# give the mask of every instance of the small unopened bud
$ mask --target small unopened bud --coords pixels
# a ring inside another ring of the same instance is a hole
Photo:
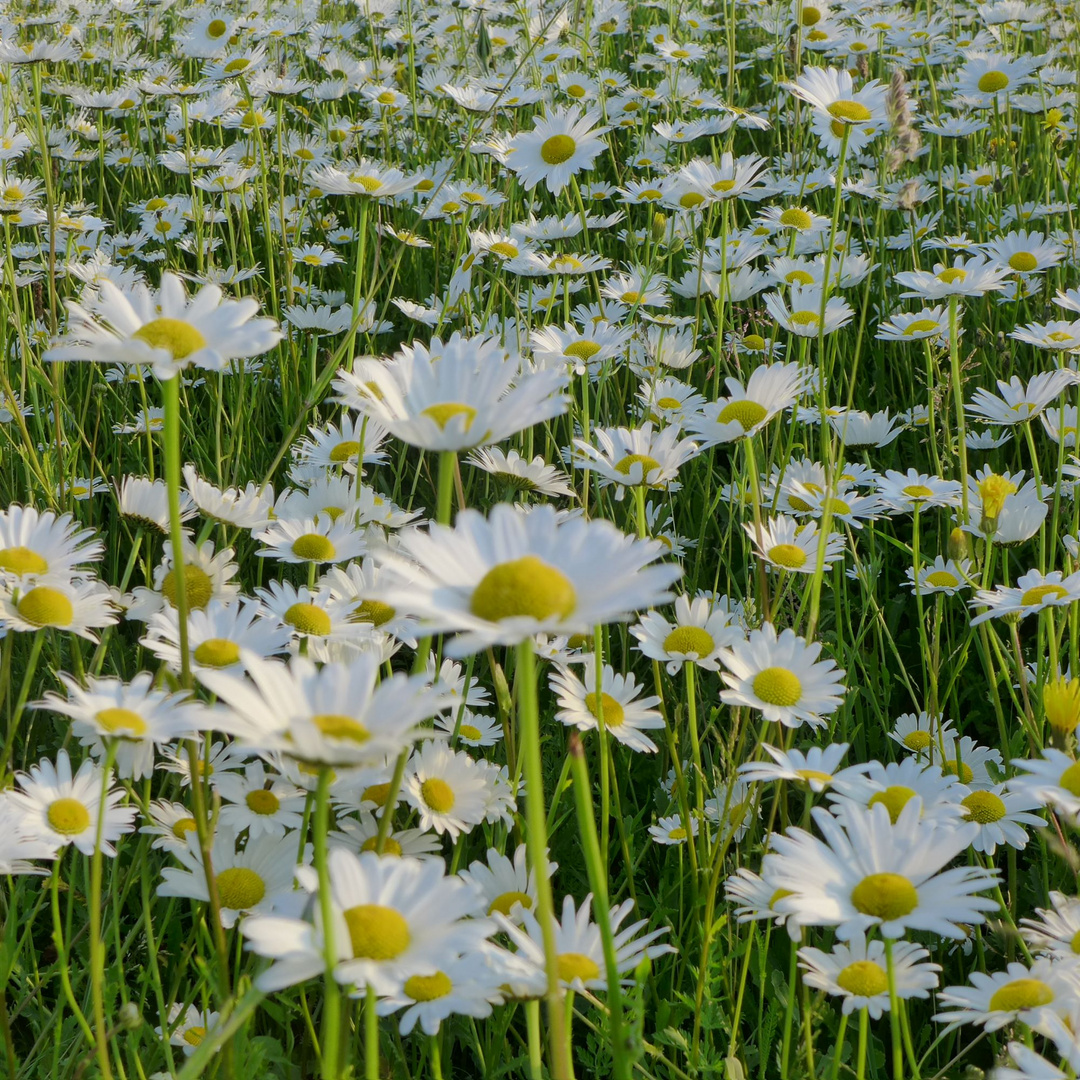
[[[959,527],[954,527],[949,536],[947,546],[948,558],[957,561],[970,558],[971,550],[969,535]]]
[[[1047,722],[1055,732],[1066,735],[1075,731],[1080,721],[1080,679],[1074,678],[1068,680],[1060,676],[1044,685],[1043,700],[1044,715]]]
[[[496,662],[494,666],[493,678],[499,711],[504,715],[509,715],[512,711],[512,699],[508,684],[502,666]]]
[[[982,505],[983,520],[981,526],[983,532],[990,534],[996,529],[996,524],[1004,505],[1006,498],[1017,491],[1017,485],[1003,476],[995,473],[990,473],[978,484],[978,488]]]
[[[652,231],[654,240],[663,240],[666,233],[668,222],[668,216],[660,212],[656,212],[653,217],[652,222]]]
[[[137,1006],[134,1002],[128,1002],[122,1005],[118,1013],[118,1022],[119,1026],[126,1030],[134,1030],[140,1027],[143,1021],[141,1014]]]

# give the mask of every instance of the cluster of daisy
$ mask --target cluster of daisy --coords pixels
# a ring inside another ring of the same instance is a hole
[[[1077,13],[1066,3],[844,0],[442,5],[430,1],[102,4],[0,5],[0,203],[5,251],[0,319],[0,699],[6,723],[0,771],[0,870],[14,878],[0,1005],[8,1066],[40,1071],[50,1028],[78,1042],[70,1073],[124,1071],[130,1004],[158,1008],[154,1067],[234,1070],[248,985],[284,1042],[331,1080],[362,1066],[372,1080],[388,1048],[413,1075],[457,1069],[567,1080],[577,1070],[627,1080],[646,1054],[657,1075],[819,1075],[816,1026],[862,1079],[885,1013],[893,1078],[946,1073],[965,1052],[1006,1080],[1080,1073],[1080,916],[1069,836],[1080,820],[1080,457],[1080,243],[1075,221]],[[15,964],[41,921],[57,959]],[[791,938],[785,997],[771,944],[774,925]],[[165,979],[155,940],[185,958]],[[122,942],[139,939],[148,959],[137,973]],[[981,1026],[987,1044],[965,1048],[960,1025]],[[20,1014],[55,1009],[30,1036]]]

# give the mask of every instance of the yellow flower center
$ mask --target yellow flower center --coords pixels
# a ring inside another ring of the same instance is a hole
[[[363,600],[354,607],[349,620],[354,623],[369,623],[376,627],[382,626],[395,617],[396,611],[392,606],[377,600]]]
[[[314,604],[299,602],[290,606],[283,615],[284,621],[302,633],[317,636],[327,636],[331,630],[331,619],[327,612]]]
[[[136,712],[130,709],[114,707],[101,710],[95,714],[95,720],[100,727],[110,734],[139,736],[147,733],[148,727],[144,719]]]
[[[227,26],[224,20],[220,19],[213,19],[207,26],[206,32],[208,37],[216,40],[225,34]]]
[[[928,749],[931,744],[932,739],[929,733],[925,731],[916,730],[908,733],[903,740],[903,744],[909,749],[918,752]]]
[[[806,782],[815,781],[822,783],[827,783],[831,782],[832,778],[831,774],[822,771],[809,769],[796,770],[799,778]]]
[[[560,134],[549,137],[540,147],[540,156],[547,165],[559,165],[570,159],[576,151],[578,145],[570,135]]]
[[[880,804],[885,806],[894,825],[897,821],[904,807],[916,794],[915,790],[902,785],[888,786],[884,792],[876,793],[869,801],[869,807]]]
[[[911,913],[918,905],[918,894],[912,883],[902,875],[890,873],[876,873],[867,876],[853,888],[850,901],[860,913],[888,921],[895,920]]]
[[[756,674],[752,684],[754,695],[760,700],[769,705],[781,707],[790,707],[796,705],[802,697],[802,686],[797,676],[788,669],[780,667],[769,667]]]
[[[693,208],[702,204],[705,200],[704,196],[697,192],[687,192],[679,200],[681,206],[685,208]]]
[[[56,832],[64,836],[74,836],[82,833],[90,826],[90,816],[88,810],[79,800],[72,798],[61,798],[54,801],[49,805],[46,816],[49,826]]]
[[[813,276],[805,270],[797,269],[788,273],[785,277],[785,281],[789,284],[795,284],[808,285],[813,283]]]
[[[34,626],[41,627],[49,626],[60,627],[70,626],[74,619],[74,610],[71,600],[60,590],[44,586],[38,586],[25,593],[16,606],[21,617]]]
[[[980,77],[977,84],[980,91],[984,93],[997,93],[1004,89],[1008,86],[1010,81],[1008,75],[1000,71],[989,71]]]
[[[185,1043],[191,1046],[195,1047],[200,1046],[206,1035],[206,1028],[202,1026],[193,1026],[182,1032],[182,1037]]]
[[[516,258],[520,253],[518,247],[508,242],[501,241],[492,244],[490,250],[495,253],[503,256],[507,258]]]
[[[1017,252],[1008,259],[1008,265],[1013,269],[1019,272],[1030,272],[1036,269],[1038,262],[1035,256],[1027,252]]]
[[[937,278],[946,284],[961,283],[966,279],[967,274],[964,269],[957,267],[951,267],[943,270],[937,274]]]
[[[420,788],[421,795],[428,807],[435,812],[441,814],[448,813],[453,807],[456,801],[454,793],[450,785],[440,778],[429,778],[421,783]]]
[[[216,881],[220,902],[223,907],[235,910],[249,909],[257,905],[264,898],[266,891],[265,883],[260,875],[250,868],[242,867],[231,867],[217,874]]]
[[[354,958],[381,961],[396,959],[408,949],[411,941],[411,935],[407,921],[400,913],[391,907],[375,904],[361,904],[345,910],[343,914],[348,928]]]
[[[974,776],[973,770],[967,763],[953,759],[942,763],[942,770],[945,775],[956,775],[963,784],[969,784]]]
[[[1053,990],[1042,980],[1031,978],[1020,978],[1006,983],[993,993],[990,999],[989,1006],[991,1011],[1016,1012],[1046,1005],[1054,1001],[1055,997]]]
[[[1059,584],[1043,584],[1027,589],[1021,597],[1021,603],[1026,606],[1033,606],[1043,603],[1047,598],[1060,599],[1068,595],[1067,590]]]
[[[815,26],[821,20],[822,16],[820,9],[812,6],[803,6],[801,23],[805,27]]]
[[[329,458],[330,462],[339,463],[346,462],[360,453],[361,447],[359,442],[354,440],[345,440],[340,442],[330,451]]]
[[[1058,786],[1080,798],[1080,763],[1074,763],[1064,770],[1058,782]]]
[[[292,552],[300,559],[311,562],[321,562],[332,561],[336,555],[335,545],[326,537],[320,534],[308,533],[297,538],[292,545]]]
[[[766,341],[762,336],[754,334],[744,336],[742,344],[746,349],[754,351],[760,351],[766,348]]]
[[[395,838],[387,836],[383,846],[382,855],[387,856],[401,857],[403,853],[401,845]],[[375,851],[378,843],[378,835],[368,838],[361,846],[361,851]]]
[[[702,658],[707,656],[715,650],[716,646],[713,638],[704,628],[693,626],[680,626],[671,631],[666,637],[663,644],[664,651],[670,654],[691,657]]]
[[[812,227],[813,220],[810,214],[806,211],[800,208],[789,208],[781,213],[779,218],[780,224],[786,227],[791,227],[800,230],[806,230]]]
[[[772,562],[789,569],[799,569],[805,565],[808,557],[806,552],[799,545],[786,543],[772,546],[767,552],[767,558]]]
[[[885,970],[876,962],[862,959],[847,966],[836,976],[837,985],[851,994],[860,997],[872,997],[888,991],[888,979]]]
[[[447,996],[453,989],[452,981],[446,974],[441,971],[429,976],[413,976],[406,980],[404,986],[404,991],[407,996],[418,1002],[424,1002],[438,999]]]
[[[917,319],[908,324],[904,331],[904,335],[913,335],[917,333],[927,333],[939,328],[939,323],[931,319]]]
[[[622,292],[620,299],[624,302],[630,304],[636,304],[640,302],[642,295],[639,291],[629,290],[623,293]]]
[[[422,411],[422,414],[434,420],[440,429],[444,430],[451,419],[459,415],[465,417],[465,422],[462,429],[467,432],[476,416],[476,410],[467,404],[452,402],[430,405]]]
[[[918,484],[904,486],[902,493],[912,499],[925,499],[933,496],[933,491],[929,486]]]
[[[250,59],[241,57],[230,61],[224,65],[224,71],[229,74],[233,74],[244,71],[250,64]]]
[[[193,655],[196,663],[204,667],[217,668],[227,667],[238,662],[240,657],[240,648],[236,643],[227,639],[213,638],[200,643],[194,650]]]
[[[43,574],[48,571],[48,562],[41,556],[25,546],[16,546],[8,548],[0,549],[0,570],[20,575]]]
[[[354,718],[341,714],[316,714],[311,717],[311,722],[321,734],[328,738],[343,740],[359,744],[369,741],[370,733],[366,727]]]
[[[132,335],[155,349],[162,349],[170,353],[175,360],[181,360],[206,347],[207,341],[198,330],[183,320],[161,317],[146,323]]]
[[[628,454],[613,466],[616,472],[628,477],[636,464],[641,466],[641,482],[645,484],[650,473],[661,468],[660,464],[656,459],[644,454]]]
[[[738,422],[744,431],[748,431],[764,420],[767,416],[767,411],[765,407],[755,401],[745,399],[730,402],[720,411],[718,418],[719,422],[724,424],[734,422]]]
[[[1080,722],[1080,679],[1074,678],[1070,680],[1059,677],[1045,684],[1043,691],[1044,716],[1051,727],[1060,732],[1069,733],[1075,730]]]
[[[800,326],[819,326],[820,320],[818,313],[807,310],[802,310],[791,313],[790,320],[792,324]]]
[[[872,118],[871,110],[861,103],[851,100],[839,100],[829,105],[827,110],[834,119],[845,124],[864,123]]]
[[[496,565],[486,573],[477,585],[470,600],[470,610],[473,615],[490,622],[497,622],[511,618],[525,618],[542,621],[554,618],[561,620],[570,616],[576,607],[576,593],[570,580],[560,571],[533,555],[526,555],[521,558]]]
[[[668,838],[672,840],[685,840],[687,837],[687,830],[680,826],[669,831]]]
[[[625,712],[623,707],[620,703],[607,693],[601,693],[599,704],[595,691],[585,694],[585,704],[589,711],[595,718],[600,719],[600,703],[602,706],[604,727],[611,728],[621,727],[625,718]]]
[[[385,805],[390,793],[390,782],[369,785],[362,794],[362,802],[371,802],[380,807],[386,806]]]
[[[197,825],[194,818],[185,817],[177,820],[172,827],[171,831],[174,837],[180,840],[185,840],[186,836],[191,832],[196,831]]]
[[[462,724],[459,729],[459,733],[462,738],[474,742],[479,741],[482,737],[482,732],[476,726],[468,724]]]
[[[268,816],[275,814],[280,809],[280,800],[273,792],[263,789],[257,789],[248,793],[245,798],[246,805],[252,812],[259,815]]]
[[[559,978],[565,982],[571,982],[577,978],[585,982],[597,979],[600,973],[598,965],[590,958],[584,954],[572,952],[558,954],[557,962]]]
[[[200,566],[187,562],[184,566],[184,586],[188,611],[200,610],[206,607],[212,598],[214,589],[212,579]],[[176,571],[171,569],[163,580],[161,588],[162,594],[172,607],[176,607],[177,592]]]
[[[965,818],[983,824],[998,821],[1006,815],[1006,807],[1001,798],[991,792],[983,791],[975,791],[962,800],[962,804],[965,808]]]
[[[572,343],[565,348],[564,355],[570,357],[586,361],[600,351],[601,346],[595,342],[588,340],[584,340]]]
[[[531,909],[533,902],[531,897],[526,893],[518,891],[509,891],[499,895],[491,904],[488,909],[487,915],[497,912],[505,916],[509,916],[511,910],[515,904],[519,904],[526,909]]]

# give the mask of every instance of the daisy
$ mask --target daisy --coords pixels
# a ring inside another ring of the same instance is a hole
[[[281,836],[287,831],[299,829],[302,825],[306,794],[283,778],[268,775],[263,762],[256,760],[245,766],[243,771],[224,772],[214,779],[213,786],[223,800],[219,816],[222,825],[238,833],[248,830],[249,842],[260,835]]]
[[[978,1024],[988,1031],[994,1031],[1018,1021],[1040,1033],[1045,1033],[1047,1014],[1065,1014],[1080,993],[1080,977],[1073,964],[1055,964],[1051,959],[1041,958],[1033,961],[1030,968],[1019,962],[1009,963],[1005,970],[989,974],[978,971],[969,972],[970,986],[949,986],[939,992],[937,1000],[952,1008],[936,1015],[933,1019],[950,1024],[950,1030],[965,1023]]]
[[[952,732],[945,742],[943,759],[941,766],[944,773],[955,776],[967,787],[990,788],[997,782],[988,769],[992,765],[999,774],[1002,770],[1002,758],[999,750],[978,745],[970,736],[964,736],[958,740]]]
[[[430,832],[419,828],[405,829],[396,829],[392,827],[384,838],[380,857],[396,858],[403,857],[443,860],[439,839]],[[375,852],[378,846],[380,822],[368,808],[362,807],[357,818],[338,818],[339,828],[328,835],[330,845],[339,845],[355,853],[368,851]]]
[[[0,578],[13,585],[27,586],[36,582],[67,581],[74,572],[86,569],[85,564],[101,559],[105,547],[93,530],[81,528],[69,513],[59,517],[49,510],[41,514],[34,508],[13,504],[0,511]]]
[[[689,834],[682,818],[675,816],[668,817],[660,817],[655,825],[651,825],[648,830],[650,836],[656,843],[667,846],[680,845],[686,843],[688,836],[693,837],[698,835],[699,827],[698,818],[689,818],[690,825]]]
[[[546,370],[525,373],[495,337],[465,337],[455,332],[445,343],[436,337],[426,346],[416,342],[400,351],[391,361],[358,363],[352,372],[342,372],[334,384],[343,403],[368,415],[401,441],[430,450],[462,450],[497,442],[564,412],[567,404],[561,392],[569,379],[564,371]]]
[[[338,847],[329,853],[330,902],[334,920],[333,937],[337,961],[333,974],[337,982],[362,989],[371,985],[381,997],[399,992],[413,975],[433,976],[453,958],[475,949],[494,931],[494,924],[480,915],[478,896],[464,881],[446,875],[442,860],[402,858],[385,859],[370,851],[356,855]],[[320,904],[315,903],[316,925],[297,919],[270,916],[246,919],[242,927],[250,949],[277,962],[256,981],[265,992],[303,981],[325,971]],[[311,867],[301,867],[296,875],[308,893],[317,894],[318,879]]]
[[[270,486],[250,483],[243,489],[232,487],[222,490],[199,477],[194,466],[184,465],[183,474],[188,496],[204,517],[243,529],[253,529],[264,527],[269,523],[274,504],[274,492]]]
[[[605,962],[599,929],[590,919],[592,897],[590,893],[576,911],[572,896],[564,897],[561,919],[553,921],[559,981],[565,991],[602,991],[607,989]],[[635,907],[633,899],[611,908],[609,919],[614,941],[617,970],[621,975],[634,970],[641,961],[675,951],[670,945],[653,943],[668,931],[665,926],[637,937],[648,921],[643,919],[620,929],[622,923]],[[520,928],[501,914],[496,917],[501,928],[508,936],[520,955],[539,971],[545,971],[545,951],[540,927],[530,910],[522,912],[522,924]]]
[[[638,648],[646,657],[666,663],[668,674],[677,674],[684,663],[691,663],[710,671],[719,670],[721,650],[743,640],[746,634],[726,606],[712,603],[708,597],[680,594],[675,601],[675,622],[670,622],[657,612],[650,609],[630,631],[639,642]]]
[[[900,295],[904,298],[919,298],[936,299],[965,296],[981,296],[986,293],[1004,288],[1010,271],[998,263],[977,255],[967,260],[961,255],[957,255],[951,267],[941,263],[935,264],[932,271],[917,270],[900,272],[894,275],[894,282],[908,290]]]
[[[266,614],[290,629],[291,635],[311,639],[345,639],[369,635],[372,625],[353,622],[355,605],[344,599],[334,598],[328,588],[310,589],[272,580],[267,589],[256,589],[256,593]]]
[[[984,466],[974,477],[968,476],[969,512],[970,524],[964,527],[966,531],[984,536],[996,543],[1009,544],[1028,539],[1037,532],[1048,514],[1049,506],[1040,498],[1038,486],[1034,478],[1024,482],[1024,472],[995,474],[989,466]]]
[[[1018,274],[1042,273],[1058,265],[1066,255],[1065,248],[1060,244],[1040,234],[1021,230],[992,240],[982,245],[983,252]]]
[[[811,105],[829,121],[834,135],[839,138],[847,125],[882,125],[887,123],[886,98],[887,88],[876,79],[866,83],[859,91],[855,91],[851,74],[845,69],[807,67],[794,83],[783,83],[784,88]]]
[[[495,644],[515,644],[539,632],[570,634],[588,632],[601,623],[626,619],[634,610],[667,600],[666,587],[679,577],[679,568],[669,564],[651,565],[664,550],[659,543],[628,538],[607,521],[572,518],[559,523],[553,507],[540,506],[523,513],[505,503],[494,506],[488,519],[470,509],[459,513],[454,528],[432,525],[426,533],[418,530],[401,536],[400,551],[385,554],[380,599],[424,618],[433,632],[456,630],[460,633],[446,648],[452,657]]]
[[[50,691],[36,707],[69,717],[72,721],[72,731],[96,758],[104,758],[106,741],[117,741],[115,765],[119,776],[138,780],[152,775],[154,764],[154,747],[176,739],[191,738],[206,725],[209,717],[204,707],[187,696],[153,688],[153,676],[144,672],[137,674],[128,684],[116,678],[85,677],[85,687],[66,673],[59,673],[59,679],[66,691],[66,698]]]
[[[159,532],[168,535],[170,530],[170,517],[167,488],[163,480],[152,480],[146,477],[128,475],[122,479],[119,490],[119,511],[122,516],[132,518],[141,526],[147,526],[155,529]],[[188,491],[180,491],[180,521],[187,521],[197,515],[198,509]]]
[[[840,438],[845,447],[852,448],[868,446],[883,447],[894,441],[901,431],[899,416],[891,416],[888,409],[872,414],[859,410],[842,409],[831,410],[828,416],[828,423]]]
[[[984,912],[998,909],[997,901],[975,895],[997,881],[997,871],[968,866],[943,869],[967,847],[978,831],[977,825],[942,824],[923,820],[920,800],[910,800],[894,824],[885,805],[847,811],[842,822],[820,807],[810,813],[826,839],[822,840],[797,827],[771,839],[775,857],[769,864],[769,883],[789,891],[775,903],[777,911],[788,915],[788,930],[796,935],[802,926],[834,926],[838,940],[845,941],[877,925],[883,937],[898,938],[909,930],[927,931],[958,940],[966,936],[960,925],[984,922]]]
[[[1080,899],[1052,890],[1049,894],[1050,908],[1036,908],[1037,918],[1025,918],[1020,921],[1021,934],[1030,946],[1054,959],[1074,962],[1077,954],[1077,944],[1080,940]]]
[[[377,1005],[378,1016],[387,1016],[404,1009],[398,1028],[403,1036],[410,1034],[418,1023],[422,1031],[429,1036],[437,1035],[442,1020],[456,1014],[481,1019],[491,1015],[494,1005],[502,1004],[507,991],[504,970],[489,963],[488,953],[497,947],[491,946],[487,949],[482,948],[457,958],[448,958],[439,970],[429,975],[414,975],[405,980],[400,991],[381,997]]]
[[[973,850],[992,856],[1001,844],[1022,850],[1026,846],[1028,838],[1023,826],[1042,827],[1046,824],[1044,819],[1027,812],[1040,804],[1026,795],[1012,793],[1003,784],[972,791],[961,800],[965,819],[977,823],[980,827],[979,833],[972,843]]]
[[[667,280],[662,274],[640,266],[628,267],[627,272],[615,275],[605,280],[601,288],[602,297],[628,305],[633,308],[644,307],[666,308],[670,302],[667,292]]]
[[[1022,56],[1012,59],[1002,54],[971,50],[967,55],[967,61],[955,81],[954,88],[959,95],[977,108],[1006,107],[1008,96],[1015,90],[1031,82],[1031,74],[1036,64],[1034,57]]]
[[[154,837],[151,848],[177,850],[186,848],[188,841],[188,834],[196,830],[197,825],[190,809],[185,804],[164,800],[156,800],[149,803],[147,816],[151,824],[141,825],[138,830],[140,834]]]
[[[877,481],[879,499],[889,508],[898,512],[907,512],[934,506],[945,506],[954,507],[960,505],[962,488],[958,481],[947,481],[933,475],[920,473],[916,470],[909,468],[906,473],[888,469]]]
[[[1032,570],[1017,579],[1016,587],[1001,586],[995,590],[978,590],[969,603],[973,609],[986,608],[971,619],[971,624],[975,625],[993,618],[1016,616],[1022,618],[1052,607],[1067,607],[1080,599],[1080,570],[1066,577],[1061,571],[1053,571],[1045,576],[1037,570]]]
[[[762,747],[774,760],[745,762],[739,766],[738,773],[741,779],[747,782],[769,782],[783,780],[805,783],[815,794],[819,794],[832,784],[850,744],[842,743],[823,747],[811,747],[805,752],[795,750],[785,751],[764,743]]]
[[[603,486],[618,485],[621,496],[625,487],[641,486],[668,491],[679,490],[676,478],[679,468],[699,453],[698,445],[690,439],[679,439],[678,429],[671,427],[655,430],[651,421],[638,428],[595,428],[592,433],[598,448],[580,438],[573,441],[572,461],[579,469],[596,470]]]
[[[361,465],[382,463],[386,456],[379,449],[390,433],[379,423],[365,415],[355,418],[346,416],[337,424],[309,428],[309,436],[300,441],[295,450],[296,461],[315,470],[340,469],[352,476],[362,471]]]
[[[947,309],[942,306],[936,306],[932,308],[925,308],[913,313],[895,312],[888,319],[879,323],[876,338],[888,341],[908,341],[939,338],[947,342],[949,331],[949,318]]]
[[[447,833],[454,840],[467,833],[484,820],[487,800],[485,777],[476,769],[474,760],[465,752],[456,752],[440,742],[428,742],[410,758],[402,785],[403,798],[419,812],[421,829],[433,829],[440,835]]]
[[[825,302],[820,288],[794,285],[791,289],[787,300],[779,293],[767,293],[763,299],[770,314],[785,330],[798,336],[816,337],[820,334],[830,334],[848,324],[854,316],[854,310],[842,297],[831,297]]]
[[[656,695],[640,696],[642,690],[631,673],[620,675],[609,665],[604,664],[600,687],[597,693],[596,662],[592,655],[585,659],[580,678],[567,667],[558,665],[550,676],[550,685],[559,706],[555,719],[580,731],[598,730],[602,718],[604,729],[618,742],[640,752],[654,753],[658,748],[643,731],[664,728],[663,716],[653,707],[661,700]]]
[[[34,634],[45,627],[73,633],[90,641],[98,641],[94,630],[115,624],[117,620],[110,591],[98,581],[73,579],[66,581],[52,579],[52,584],[39,584],[24,590],[12,589],[0,580],[0,629]]]
[[[382,634],[391,635],[408,644],[415,645],[415,622],[406,616],[401,615],[392,607],[372,597],[378,588],[380,572],[377,562],[372,557],[365,557],[362,561],[350,563],[347,567],[332,567],[322,580],[322,587],[329,591],[330,600],[350,605],[349,621],[359,627],[370,627]]]
[[[170,1009],[168,1022],[165,1026],[170,1044],[182,1048],[185,1057],[191,1056],[220,1022],[220,1012],[201,1009],[194,1005],[185,1006],[176,1002]],[[160,1038],[163,1034],[162,1027],[157,1027],[154,1032]]]
[[[503,739],[504,732],[498,718],[473,712],[467,708],[463,708],[452,713],[436,717],[435,726],[451,736],[457,731],[457,738],[465,745],[474,747],[491,746]]]
[[[1019,378],[1014,376],[1009,382],[997,381],[1000,397],[984,389],[975,390],[972,403],[966,406],[967,412],[987,422],[995,424],[1013,425],[1025,422],[1040,414],[1068,388],[1080,382],[1080,375],[1068,369],[1058,369],[1038,374],[1025,386]]]
[[[901,745],[907,750],[920,756],[927,754],[932,762],[936,753],[943,759],[945,745],[953,742],[955,737],[951,724],[940,716],[934,716],[925,712],[903,714],[897,717],[889,737]]]
[[[534,875],[527,865],[526,845],[520,844],[515,850],[512,859],[493,848],[487,849],[486,861],[474,861],[458,875],[480,892],[486,907],[486,914],[490,916],[498,914],[519,925],[523,922],[523,912],[535,910],[537,895]],[[558,863],[548,861],[548,873],[553,876],[558,867]]]
[[[801,948],[798,953],[805,983],[809,986],[843,998],[842,1011],[845,1016],[859,1009],[867,1009],[871,1018],[876,1020],[890,1008],[889,980],[886,969],[885,943],[880,940],[867,941],[864,934],[858,932],[845,943],[837,943],[829,954],[815,948]],[[896,997],[901,1000],[929,997],[929,992],[937,987],[940,965],[926,962],[930,955],[924,947],[902,940],[893,946],[892,959]]]
[[[220,908],[220,925],[229,930],[242,914],[257,914],[272,911],[283,893],[291,892],[297,855],[297,842],[294,836],[265,834],[253,838],[238,852],[236,832],[222,826],[213,839],[211,861]],[[209,895],[202,851],[198,843],[192,843],[190,834],[187,846],[172,851],[184,868],[165,867],[156,893],[161,897],[182,897],[209,903]],[[310,857],[309,848],[301,857]]]
[[[557,108],[536,121],[531,131],[517,134],[507,144],[507,166],[518,175],[525,190],[530,191],[542,180],[550,192],[556,194],[562,191],[575,173],[589,168],[608,145],[603,137],[608,128],[595,126],[601,115],[599,110],[583,112],[575,108]]]
[[[1044,747],[1041,758],[1026,760],[1013,760],[1012,765],[1021,771],[1009,780],[1010,791],[1025,795],[1036,802],[1072,819],[1080,817],[1080,764],[1055,747]]]
[[[550,325],[530,330],[530,344],[534,362],[541,366],[570,367],[578,374],[597,371],[605,362],[623,356],[632,334],[632,330],[602,319],[588,323],[582,330],[570,322],[562,327]]]
[[[191,669],[196,675],[204,668],[242,670],[242,652],[247,651],[263,657],[287,653],[293,635],[289,628],[264,616],[262,605],[249,600],[227,605],[218,600],[211,600],[204,609],[190,611],[188,619],[188,644]],[[176,608],[167,607],[151,616],[147,626],[147,634],[139,643],[175,671],[180,669],[179,624]]]
[[[390,755],[397,755],[418,739],[433,734],[421,724],[449,705],[446,695],[428,686],[421,676],[392,675],[379,681],[379,656],[362,652],[350,664],[328,663],[320,668],[303,656],[294,657],[288,664],[244,653],[246,678],[221,670],[203,670],[198,680],[220,699],[226,710],[216,720],[218,729],[238,737],[244,745],[261,750],[277,750],[296,760],[315,765],[340,766],[378,764]]]
[[[835,793],[829,793],[833,813],[843,819],[853,806],[861,808],[885,805],[894,824],[910,801],[920,801],[922,819],[946,823],[956,821],[963,815],[959,801],[966,790],[959,784],[956,775],[944,771],[940,765],[928,765],[920,757],[911,756],[896,762],[871,761],[861,770],[846,770],[835,781]]]
[[[726,377],[727,396],[704,406],[699,416],[693,414],[687,421],[687,429],[707,446],[730,442],[756,434],[776,415],[794,406],[807,387],[808,372],[794,362],[759,366],[751,374],[745,388],[734,378]]]
[[[574,497],[575,493],[566,474],[555,466],[548,465],[542,456],[538,455],[529,461],[512,449],[506,452],[496,447],[485,447],[472,451],[465,460],[466,464],[473,466],[497,478],[515,491],[526,491],[553,497]]]
[[[782,572],[816,573],[819,558],[823,558],[825,567],[844,558],[845,540],[840,533],[830,533],[823,556],[820,551],[821,537],[816,522],[811,521],[800,524],[793,518],[781,515],[770,519],[761,527],[751,523],[742,526],[754,545],[758,556],[771,567]]]
[[[380,202],[393,199],[412,190],[420,180],[420,176],[407,176],[399,170],[387,167],[377,162],[362,157],[357,161],[345,161],[340,164],[330,164],[312,171],[307,179],[311,186],[323,193],[353,196]]]
[[[321,515],[315,518],[297,519],[279,519],[254,535],[255,539],[266,545],[255,552],[257,556],[274,558],[281,562],[312,564],[347,562],[364,554],[367,547],[362,533],[343,515],[334,520],[331,515]]]
[[[90,361],[149,366],[160,379],[168,379],[190,366],[212,371],[224,371],[233,360],[251,358],[271,350],[283,336],[274,319],[255,317],[259,302],[249,297],[238,301],[224,300],[219,287],[207,284],[190,302],[180,277],[166,271],[162,276],[161,288],[155,294],[143,283],[135,283],[125,290],[104,279],[84,306],[68,300],[69,334],[42,355],[48,361]]]
[[[841,705],[845,686],[839,681],[844,675],[831,660],[818,660],[821,650],[820,642],[807,643],[788,628],[778,636],[773,625],[767,622],[750,634],[749,638],[721,651],[719,658],[727,670],[722,674],[728,689],[721,691],[721,700],[728,705],[746,706],[761,711],[764,719],[793,727],[806,723],[813,727],[824,726],[823,716],[833,712]]]
[[[205,609],[213,599],[230,604],[239,594],[239,586],[232,580],[240,570],[233,560],[234,550],[228,547],[217,552],[212,541],[206,540],[198,544],[185,537],[182,546],[184,565],[184,586],[188,613]],[[162,560],[156,568],[152,580],[153,589],[137,588],[134,592],[137,604],[129,608],[128,616],[146,621],[152,614],[166,606],[176,609],[177,585],[173,551],[171,541],[167,539],[164,544]]]
[[[67,751],[60,749],[54,763],[44,758],[27,773],[16,773],[16,786],[5,797],[18,816],[18,832],[26,838],[56,847],[73,844],[86,856],[94,853],[100,831],[101,853],[115,858],[116,852],[112,842],[134,829],[135,809],[122,806],[126,792],[119,788],[111,788],[103,795],[103,787],[108,781],[101,768],[88,758],[73,775]]]

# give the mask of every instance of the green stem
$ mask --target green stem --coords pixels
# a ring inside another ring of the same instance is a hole
[[[172,570],[175,586],[175,605],[177,612],[179,638],[178,643],[181,665],[181,683],[184,688],[191,688],[193,684],[190,665],[188,615],[180,502],[181,476],[180,419],[180,376],[177,374],[163,383],[165,474],[168,497],[172,554]]]
[[[330,878],[328,864],[327,840],[329,825],[329,791],[332,780],[332,770],[323,766],[319,771],[315,803],[313,826],[314,857],[319,883],[319,896],[325,963],[325,994],[322,1019],[321,1048],[322,1076],[327,1080],[336,1080],[339,1074],[341,1059],[341,994],[334,972],[337,960],[334,936],[334,921]]]
[[[109,1059],[108,1032],[105,1021],[104,1003],[105,951],[101,935],[101,902],[103,859],[102,845],[111,771],[116,758],[118,739],[108,739],[103,769],[96,827],[95,847],[91,856],[91,875],[89,905],[90,971],[93,1017],[95,1033],[95,1053],[103,1080],[111,1080],[112,1073]]]

